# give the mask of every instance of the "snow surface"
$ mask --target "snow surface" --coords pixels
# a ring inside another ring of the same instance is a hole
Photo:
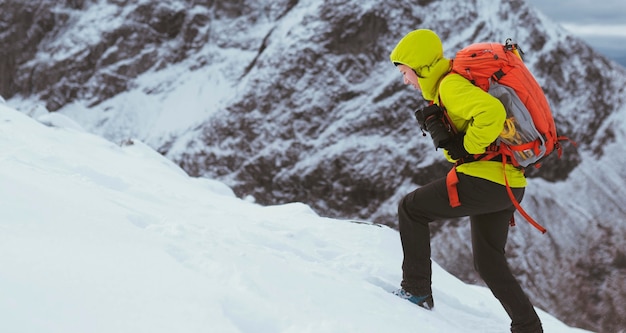
[[[508,332],[509,318],[487,288],[465,284],[434,264],[434,293],[436,308],[431,313],[389,293],[400,283],[402,258],[399,237],[395,230],[377,225],[330,219],[318,216],[306,205],[299,203],[265,207],[237,198],[229,187],[217,181],[190,177],[177,166],[136,139],[118,145],[85,131],[62,118],[42,118],[50,128],[0,102],[0,286],[0,332],[13,333],[96,332],[225,332]],[[538,310],[546,332],[585,332],[567,326],[545,312]]]

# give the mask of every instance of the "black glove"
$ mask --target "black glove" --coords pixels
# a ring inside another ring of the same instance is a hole
[[[443,110],[436,104],[432,104],[430,105],[416,110],[415,113],[416,120],[417,120],[421,130],[424,131],[429,132],[427,124],[427,120],[440,119],[443,115]]]
[[[452,135],[451,128],[445,120],[444,112],[442,108],[435,104],[433,104],[421,109],[419,109],[415,112],[415,116],[423,133],[424,131],[429,132],[433,141],[435,148],[444,148],[446,143],[450,140]]]
[[[464,139],[465,133],[459,133],[446,143],[446,144],[443,148],[447,150],[449,155],[452,159],[457,160],[466,157],[470,155],[464,147]]]

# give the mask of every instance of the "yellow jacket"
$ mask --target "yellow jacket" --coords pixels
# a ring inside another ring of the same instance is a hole
[[[458,74],[449,74],[451,67],[451,61],[443,56],[443,49],[440,39],[433,31],[426,29],[419,29],[408,33],[396,46],[390,54],[390,61],[396,65],[403,64],[408,66],[416,72],[424,99],[439,104],[441,100],[457,130],[465,133],[464,146],[467,151],[472,154],[481,154],[499,135],[503,129],[506,113],[502,103]],[[504,175],[501,162],[489,161],[477,161],[459,165],[456,172],[489,180],[500,184],[505,185]],[[526,187],[526,180],[523,172],[507,163],[505,170],[507,179],[511,187]],[[446,158],[453,162],[448,153],[444,150]]]
[[[452,73],[442,79],[439,88],[439,96],[453,124],[459,132],[465,132],[464,147],[469,154],[480,154],[485,152],[486,147],[496,140],[503,129],[503,125],[506,118],[506,112],[501,102],[497,99],[476,86],[458,74]],[[462,164],[457,167],[457,172],[472,176],[489,180],[504,185],[505,181],[501,162],[491,161],[477,161]],[[526,187],[526,179],[523,172],[508,163],[505,170],[510,187]],[[447,159],[453,162],[446,150],[445,154]],[[439,103],[439,99],[435,99],[435,103]]]

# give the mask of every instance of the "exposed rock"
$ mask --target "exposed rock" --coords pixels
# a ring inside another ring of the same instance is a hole
[[[203,71],[237,93],[207,107],[206,119],[195,119],[184,134],[150,133],[152,145],[192,175],[219,179],[229,184],[239,197],[254,197],[261,205],[304,201],[322,215],[367,220],[394,226],[397,203],[403,194],[447,172],[450,166],[418,129],[412,111],[425,104],[416,92],[406,88],[388,59],[389,50],[407,32],[419,27],[432,27],[442,36],[448,55],[471,42],[515,38],[526,52],[526,61],[551,100],[560,133],[579,143],[579,149],[565,143],[562,159],[551,156],[539,170],[528,170],[528,175],[541,179],[537,188],[529,188],[523,205],[549,224],[549,236],[536,236],[521,220],[512,231],[508,249],[515,272],[537,304],[569,323],[601,331],[613,331],[624,326],[625,251],[626,228],[623,209],[626,193],[614,181],[626,177],[622,170],[624,150],[609,152],[625,137],[622,123],[625,100],[626,72],[539,16],[522,1],[495,1],[487,11],[483,3],[436,0],[403,2],[343,0],[245,0],[215,1],[71,0],[58,2],[9,0],[0,3],[0,42],[11,47],[0,48],[0,94],[9,100],[17,94],[43,102],[50,111],[62,110],[76,100],[91,107],[90,112],[100,112],[138,132],[147,124],[128,120],[141,119],[96,107],[124,92],[139,91],[160,101],[174,83],[165,81],[141,87],[137,78],[178,65],[185,74]],[[480,283],[473,270],[465,219],[433,225],[433,257],[448,270],[470,282]],[[94,117],[105,136],[114,136],[101,119]],[[208,100],[221,99],[215,92]]]

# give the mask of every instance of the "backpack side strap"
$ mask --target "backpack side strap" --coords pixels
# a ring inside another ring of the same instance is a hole
[[[515,197],[509,184],[506,175],[506,168],[505,170],[506,164],[507,156],[503,154],[503,166],[504,178],[506,186],[507,193],[510,199],[517,210],[528,222],[536,228],[544,235],[547,231],[547,230],[537,222],[522,208],[520,204]],[[514,219],[512,217],[512,222],[514,226]]]
[[[457,186],[459,182],[458,176],[456,172],[456,163],[448,173],[446,177],[446,182],[449,201],[450,206],[454,208],[454,207],[458,207],[461,205],[458,193]]]
[[[548,231],[542,226],[525,211],[515,197],[509,184],[506,174],[506,166],[508,158],[504,153],[500,153],[502,163],[505,185],[509,198],[517,210],[526,220],[543,234],[544,234]],[[446,181],[449,203],[451,207],[459,207],[461,204],[459,197],[457,186],[459,182],[458,176],[456,170],[457,165],[462,164],[460,163],[455,163],[451,170],[448,173],[446,177]],[[516,224],[513,215],[509,223],[512,227]]]

